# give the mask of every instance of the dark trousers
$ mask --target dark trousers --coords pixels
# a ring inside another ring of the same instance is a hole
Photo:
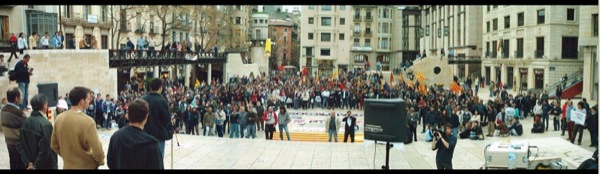
[[[21,156],[16,147],[7,147],[8,150],[10,162],[10,169],[13,170],[17,170],[26,169],[26,167],[24,163],[21,158]]]
[[[258,119],[257,122],[257,130],[265,130],[264,120],[262,119]],[[258,116],[261,118],[262,118],[262,116]]]
[[[17,48],[16,47],[15,45],[11,50],[11,53],[9,58],[8,61],[9,63],[12,59],[14,55],[15,59],[19,59],[19,58],[16,53]]]
[[[347,141],[349,135],[352,143],[354,142],[355,135],[355,131],[353,129],[355,128],[346,128],[344,134],[344,142],[348,142]],[[350,129],[352,130],[349,130]]]
[[[562,119],[561,119],[560,123],[561,121],[561,129],[562,131],[561,135],[564,135],[567,125],[566,127],[566,118]]]
[[[244,124],[240,124],[240,130],[239,128],[240,134],[240,138],[244,138],[244,132],[246,129],[246,125]]]
[[[411,124],[410,129],[411,130],[413,137],[414,135],[414,141],[417,141],[417,131],[416,133],[417,126],[416,125],[412,126]]]
[[[272,140],[273,136],[273,134],[275,130],[274,124],[266,124],[265,127],[265,136],[267,140]]]
[[[423,120],[421,122],[423,123],[422,126],[423,127],[422,132],[425,132],[426,127],[425,116],[421,116],[421,120]]]
[[[452,162],[448,162],[436,161],[436,165],[438,170],[450,170],[454,169],[452,167]]]
[[[572,138],[574,127],[574,122],[572,121],[568,121],[570,122],[567,122],[566,130],[568,131],[568,139],[571,140]]]
[[[576,139],[578,134],[579,134],[578,143],[581,143],[583,135],[582,136],[583,132],[583,125],[581,125],[575,124],[573,131],[573,137],[572,135],[571,143],[574,143],[575,139]]]
[[[590,131],[591,140],[591,144],[592,146],[596,146],[597,145],[598,137],[598,131],[595,131],[588,129],[589,133]]]
[[[229,132],[229,129],[228,125],[229,121],[227,119],[225,122],[224,120],[223,127],[223,133],[225,133]]]
[[[553,123],[554,131],[560,130],[560,124],[559,117],[555,116],[553,116]]]

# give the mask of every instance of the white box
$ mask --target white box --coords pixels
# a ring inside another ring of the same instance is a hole
[[[527,142],[514,142],[510,143],[502,142],[493,142],[487,150],[485,154],[486,162],[486,167],[499,168],[508,168],[508,160],[509,148],[512,143],[514,148],[514,152],[516,155],[516,168],[527,169],[529,161],[528,156],[528,150],[529,146]]]

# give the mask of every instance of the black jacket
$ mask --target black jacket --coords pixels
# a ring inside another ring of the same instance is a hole
[[[14,70],[17,74],[17,78],[16,80],[18,83],[21,82],[29,83],[30,81],[30,75],[28,71],[29,68],[27,64],[23,63],[23,61],[19,61],[15,66]]]
[[[348,132],[354,132],[356,123],[356,118],[353,116],[349,116],[351,117],[344,117],[342,120],[342,121],[345,127],[345,131]],[[347,121],[350,121],[350,125],[349,127]],[[351,120],[348,120],[349,119]]]
[[[139,128],[130,126],[127,126],[115,132],[111,137],[108,149],[107,158],[107,164],[110,169],[164,169],[164,164],[162,155],[159,148],[158,140],[153,137]]]
[[[20,130],[20,139],[17,143],[17,148],[21,154],[21,158],[26,165],[31,162],[32,162],[36,169],[58,169],[57,155],[50,147],[50,141],[53,128],[52,124],[48,121],[46,117],[42,115],[39,111],[33,111],[30,117],[26,118]]]
[[[172,124],[171,121],[171,117],[169,107],[166,100],[160,94],[152,92],[142,98],[144,100],[149,103],[149,114],[147,122],[144,127],[144,131],[153,136],[158,140],[161,141],[172,139],[173,135],[171,128]]]

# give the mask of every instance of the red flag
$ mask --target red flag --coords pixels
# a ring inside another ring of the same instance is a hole
[[[282,65],[281,64],[278,68],[279,71],[283,71],[284,70],[284,66]]]
[[[305,76],[306,76],[307,72],[306,68],[304,67],[302,70],[302,75]]]

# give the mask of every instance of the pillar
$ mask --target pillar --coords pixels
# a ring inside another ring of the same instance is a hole
[[[212,71],[212,64],[208,64],[207,77],[207,85],[211,83]]]
[[[154,78],[162,78],[158,76],[161,74],[158,72],[160,71],[158,66],[155,66],[154,69]]]
[[[529,65],[528,70],[528,72],[527,77],[528,77],[527,81],[528,85],[527,88],[530,89],[534,89],[535,87],[534,70],[532,65]]]
[[[464,71],[465,77],[463,78],[468,79],[470,77],[469,68],[469,64],[464,64],[465,69],[464,67],[464,69],[465,73]],[[474,82],[474,79],[471,80]]]
[[[508,86],[507,75],[508,77],[507,70],[507,66],[504,64],[502,64],[501,67],[501,71],[500,78],[503,84],[504,85]]]
[[[490,80],[490,86],[492,81],[496,84],[499,83],[496,80],[496,70],[495,72],[496,68],[494,67],[497,67],[493,64],[491,64],[490,69],[490,75],[488,77]]]
[[[191,65],[190,64],[186,64],[185,66],[184,73],[184,82],[185,86],[190,86],[192,82],[190,82],[191,69],[192,69]]]

